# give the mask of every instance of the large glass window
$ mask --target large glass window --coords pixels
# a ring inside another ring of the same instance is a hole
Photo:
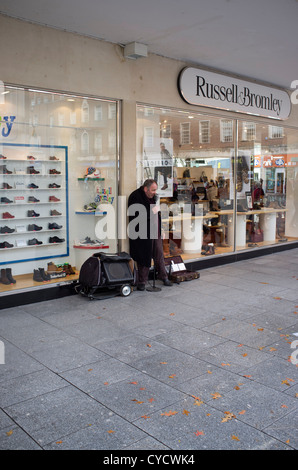
[[[298,215],[296,211],[298,186],[298,137],[295,130],[279,126],[265,125],[251,121],[212,117],[204,114],[137,105],[137,123],[138,163],[137,167],[138,185],[140,186],[146,178],[154,178],[158,184],[158,194],[161,206],[165,256],[177,254],[181,254],[184,260],[193,259],[251,249],[272,244],[289,242],[298,239]],[[148,139],[148,129],[150,129],[150,139]]]
[[[107,232],[105,222],[106,216],[115,222],[108,226],[116,229],[118,175],[117,128],[117,101],[99,99],[5,86],[0,106],[0,206],[0,262],[1,272],[0,293],[16,289],[29,288],[59,281],[75,280],[81,265],[97,249],[113,252],[117,251],[117,233]],[[6,276],[12,274],[13,282]]]

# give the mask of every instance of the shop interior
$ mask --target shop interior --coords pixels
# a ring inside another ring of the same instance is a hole
[[[293,130],[283,127],[242,120],[222,119],[205,115],[158,108],[147,108],[140,105],[138,112],[139,154],[143,167],[140,178],[155,178],[158,184],[160,201],[162,212],[163,244],[165,257],[180,255],[183,260],[193,260],[240,251],[254,249],[275,244],[290,243],[298,238],[297,187],[298,169],[297,162],[298,139]]]

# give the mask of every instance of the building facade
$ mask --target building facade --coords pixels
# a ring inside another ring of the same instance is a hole
[[[272,98],[261,104],[262,93],[252,95],[257,112],[192,101],[176,82],[189,64],[154,55],[135,60],[125,59],[121,46],[0,16],[0,27],[2,72],[1,81],[0,187],[1,197],[0,257],[1,271],[0,293],[3,305],[25,301],[25,294],[39,292],[39,299],[47,298],[49,287],[62,289],[76,281],[82,263],[96,251],[111,252],[128,251],[127,226],[127,197],[147,178],[155,178],[158,182],[164,240],[164,256],[180,254],[185,262],[197,269],[211,263],[227,262],[246,256],[255,256],[270,250],[287,249],[298,245],[298,215],[296,211],[298,183],[298,124],[296,107],[292,104],[286,116],[279,117],[281,100],[273,97],[275,89],[266,85]],[[225,97],[232,101],[232,88],[226,88]],[[202,89],[202,81],[196,93],[204,92],[206,98],[210,91]],[[213,88],[213,98],[219,98],[219,89]],[[276,90],[276,93],[286,93],[290,104],[290,91]],[[265,86],[247,81],[253,86]],[[266,112],[260,109],[264,103]]]

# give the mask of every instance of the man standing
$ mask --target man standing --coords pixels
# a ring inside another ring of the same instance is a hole
[[[133,259],[137,262],[138,270],[138,281],[137,290],[145,290],[145,285],[148,279],[149,271],[151,264],[153,258],[158,273],[158,277],[162,280],[165,286],[172,286],[172,283],[169,281],[165,266],[161,236],[161,215],[158,207],[156,203],[157,182],[153,179],[147,179],[142,186],[131,193],[128,200],[129,216],[129,232],[130,254]]]

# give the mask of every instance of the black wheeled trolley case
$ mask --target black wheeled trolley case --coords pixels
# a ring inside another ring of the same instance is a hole
[[[112,254],[108,253],[99,252],[94,254],[83,263],[80,270],[79,279],[78,283],[75,287],[76,292],[90,299],[100,299],[112,297],[116,295],[120,295],[126,297],[132,292],[132,287],[135,283],[135,275],[134,262],[128,253],[124,252]]]

